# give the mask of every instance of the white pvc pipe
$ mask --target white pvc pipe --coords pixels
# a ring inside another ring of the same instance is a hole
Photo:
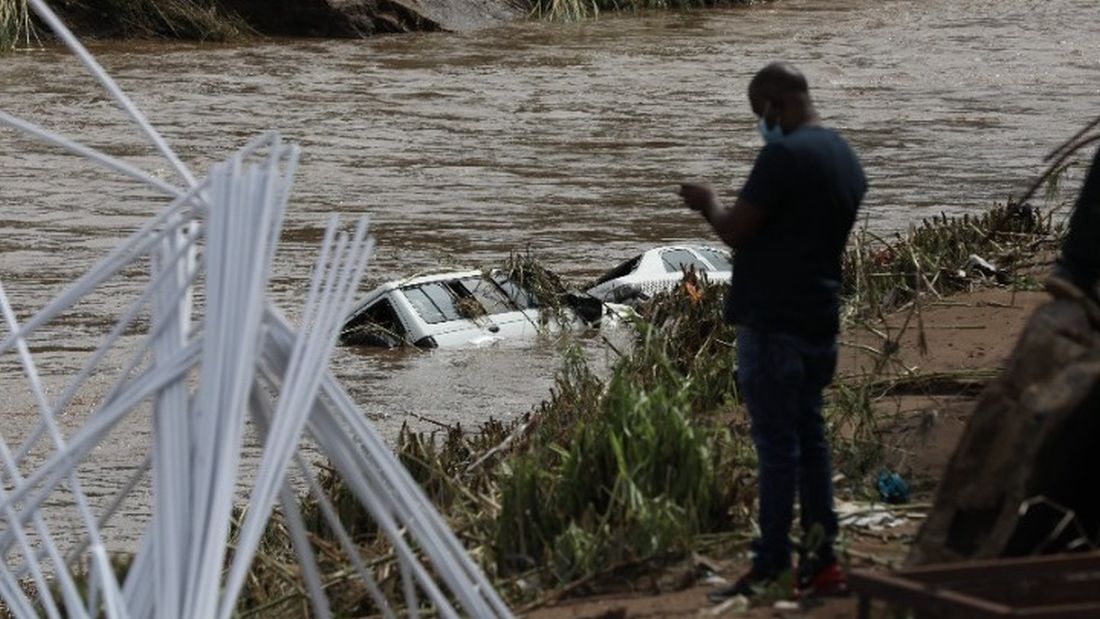
[[[35,12],[53,31],[64,44],[70,49],[137,125],[190,188],[196,184],[195,178],[131,100],[67,28],[43,0],[26,0]]]

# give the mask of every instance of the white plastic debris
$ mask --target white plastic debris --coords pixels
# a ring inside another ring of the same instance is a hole
[[[997,267],[983,258],[975,254],[970,254],[962,270],[967,273],[975,271],[983,275],[990,276],[995,276],[998,272]]]
[[[886,507],[872,503],[861,503],[842,501],[838,501],[835,508],[840,526],[861,529],[871,531],[878,531],[901,526],[909,522],[908,518]]]
[[[736,595],[711,608],[704,610],[707,616],[719,616],[729,614],[739,614],[747,611],[750,607],[750,601],[745,595]]]

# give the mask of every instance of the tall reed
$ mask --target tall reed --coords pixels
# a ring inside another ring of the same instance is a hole
[[[597,17],[601,12],[616,11],[637,11],[663,9],[682,9],[722,4],[749,4],[753,0],[533,0],[531,12],[536,17],[552,21],[575,21]]]
[[[251,30],[243,19],[226,11],[214,0],[104,0],[108,9],[100,13],[97,26],[112,36],[162,37],[193,40],[225,41],[237,38]]]
[[[15,49],[22,40],[28,46],[33,32],[31,19],[26,0],[0,0],[0,52],[8,52]]]

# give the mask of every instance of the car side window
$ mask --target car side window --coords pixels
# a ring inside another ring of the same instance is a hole
[[[363,313],[365,321],[382,329],[402,339],[406,337],[406,331],[392,304],[389,300],[384,298],[375,303]]]
[[[463,288],[475,297],[489,315],[515,311],[507,296],[492,282],[484,278],[475,276],[460,280]]]
[[[503,274],[494,274],[493,280],[504,292],[513,303],[521,309],[534,309],[539,307],[538,303],[534,297],[515,282]]]
[[[689,251],[685,249],[674,249],[661,252],[661,259],[667,273],[678,273],[688,268],[692,268],[697,272],[703,272],[712,270],[707,264],[700,260],[693,254]]]
[[[732,263],[729,252],[724,252],[709,248],[698,248],[695,250],[720,271],[732,271]]]
[[[401,289],[406,297],[420,316],[429,324],[463,319],[455,304],[456,297],[443,282],[433,282]]]
[[[350,322],[345,326],[340,335],[342,341],[347,344],[356,345],[379,346],[386,348],[394,348],[407,341],[407,332],[405,326],[388,298],[384,297],[375,301],[354,316]]]

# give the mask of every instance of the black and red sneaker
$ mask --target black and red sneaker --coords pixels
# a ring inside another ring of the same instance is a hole
[[[837,561],[833,560],[824,564],[809,561],[799,565],[797,583],[797,596],[801,598],[807,597],[848,596],[848,587],[846,574]]]

